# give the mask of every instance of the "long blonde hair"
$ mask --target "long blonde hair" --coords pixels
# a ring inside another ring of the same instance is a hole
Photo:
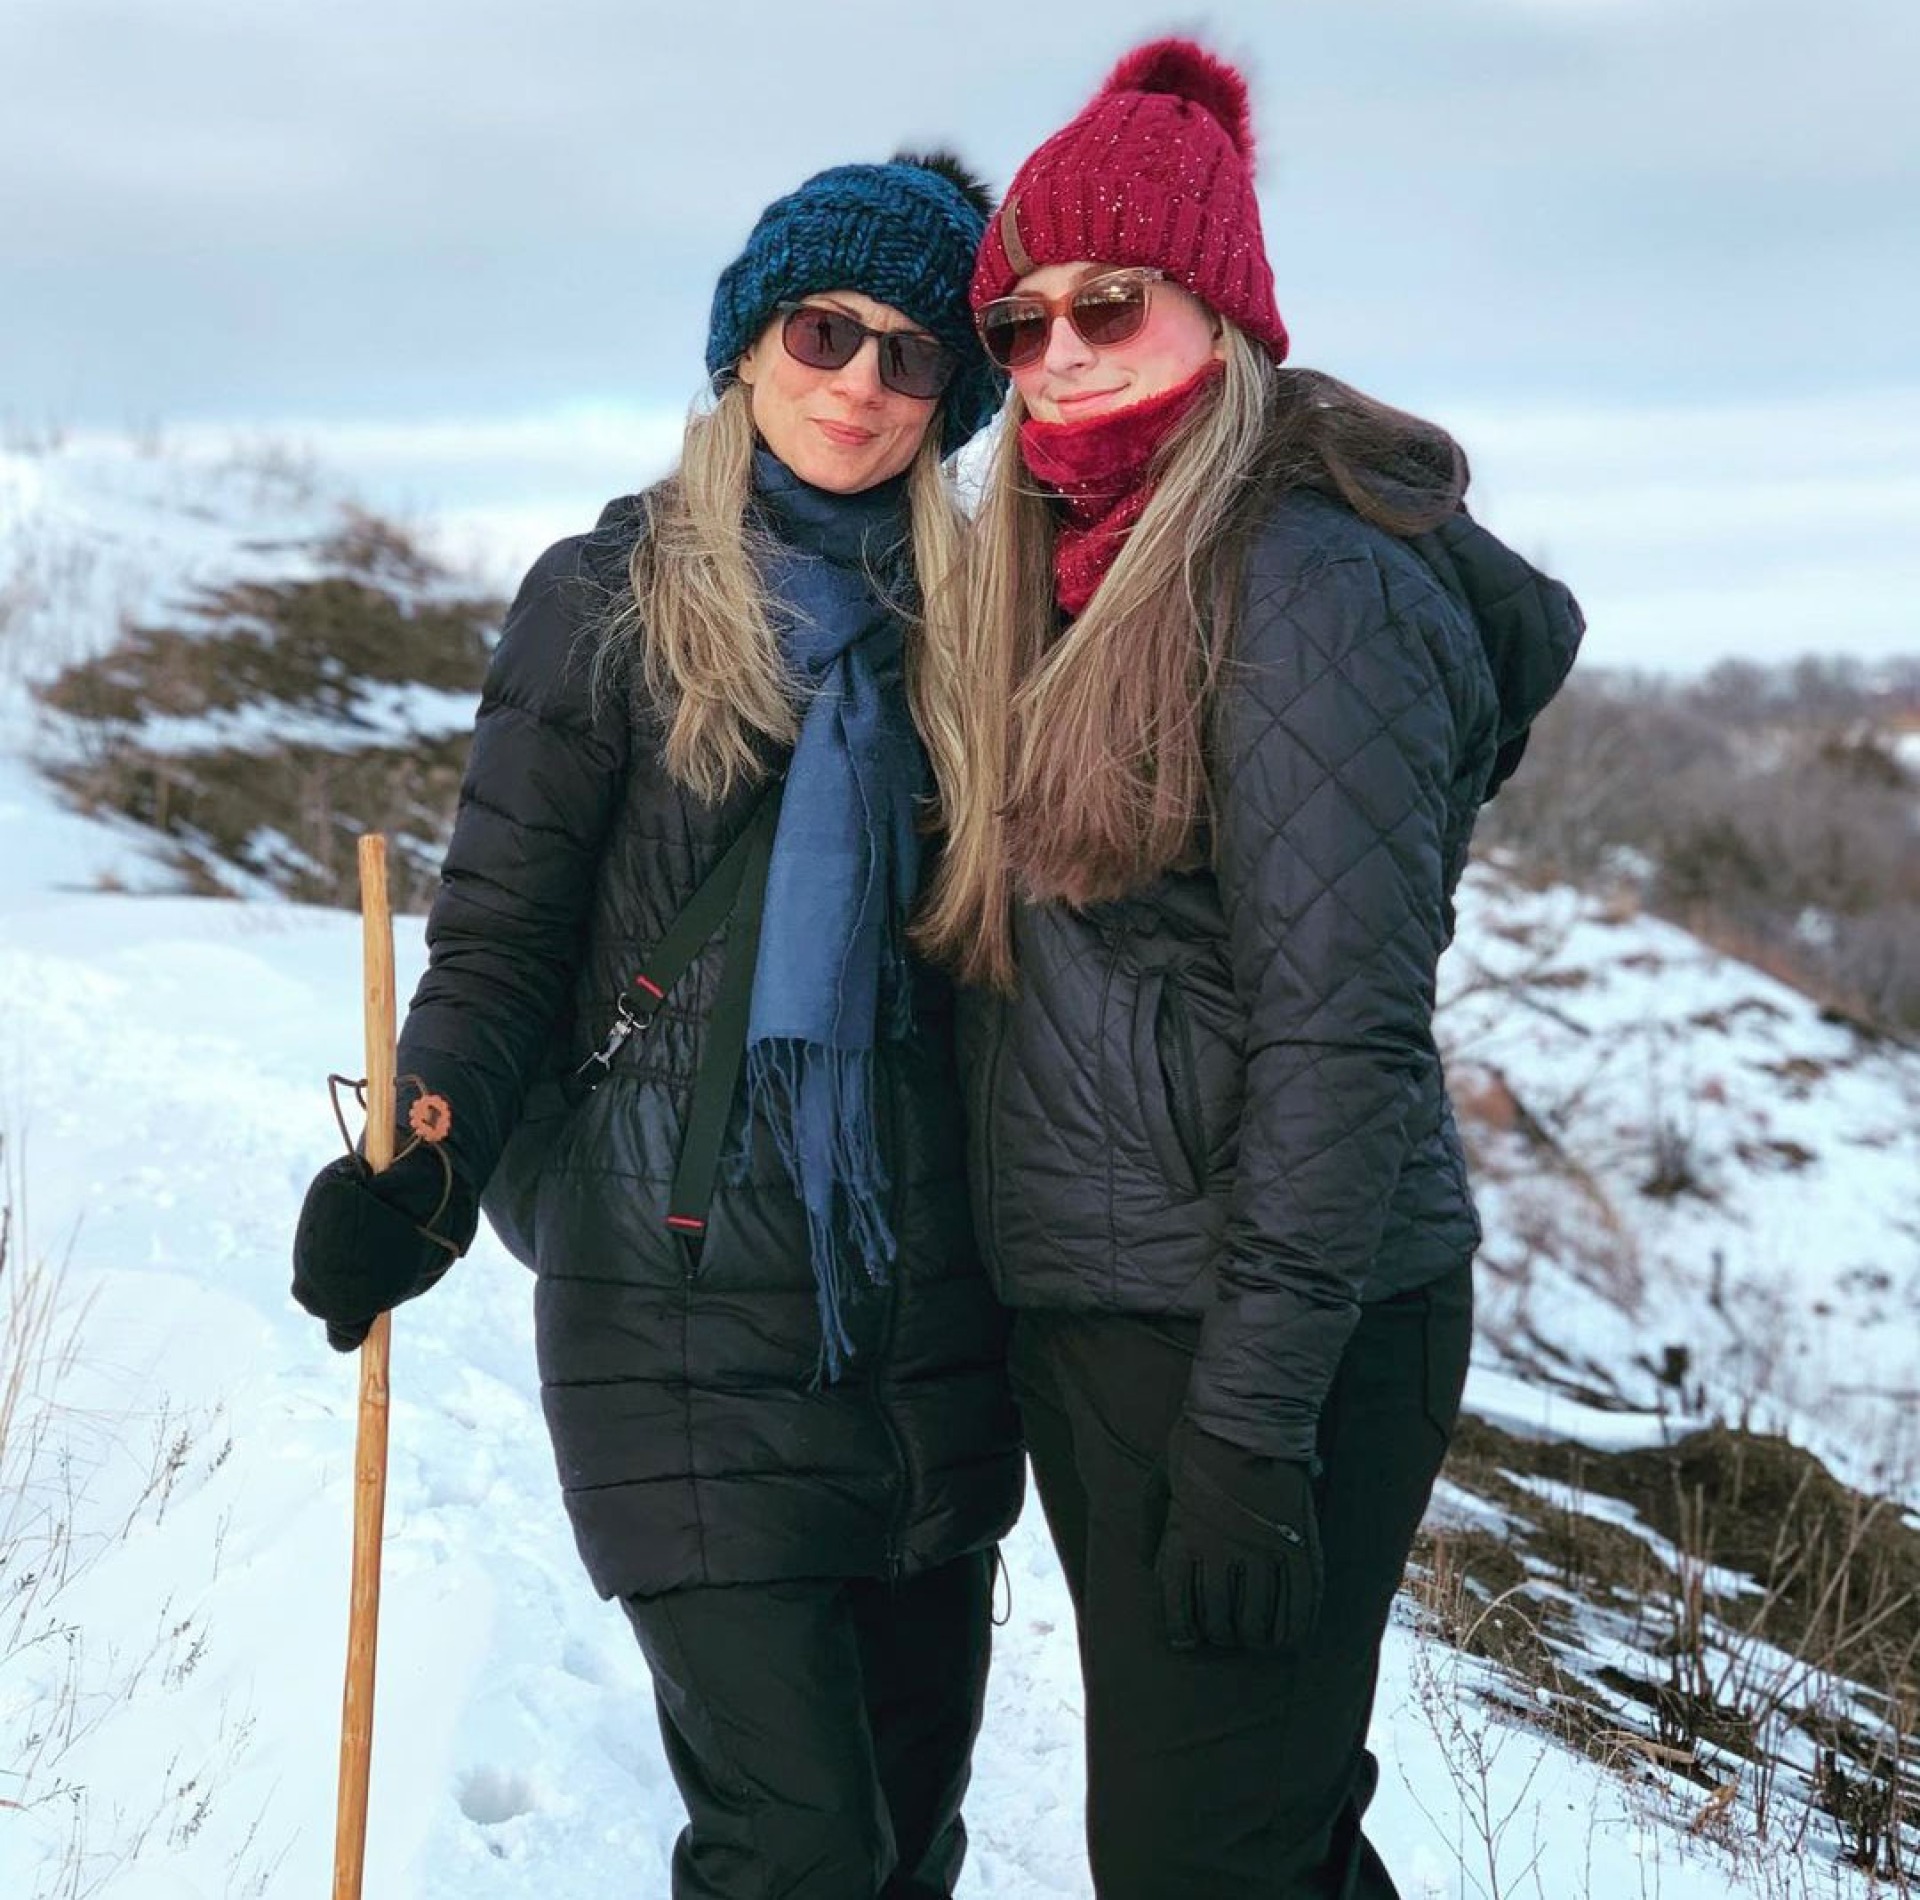
[[[666,725],[664,760],[671,778],[705,800],[716,801],[766,775],[765,742],[784,747],[797,735],[800,704],[797,685],[783,661],[758,563],[766,545],[749,520],[755,435],[747,386],[732,381],[710,408],[689,418],[679,468],[646,494],[646,523],[630,558],[628,591],[609,618],[594,662],[597,685],[622,677]],[[957,657],[963,610],[965,524],[940,459],[940,421],[936,411],[908,475],[909,518],[917,600],[908,624],[905,663],[912,713],[929,752],[943,806],[961,748]]]
[[[1213,692],[1232,639],[1233,604],[1248,542],[1280,491],[1302,485],[1336,494],[1369,520],[1403,535],[1434,526],[1454,509],[1466,483],[1465,460],[1446,433],[1315,372],[1277,369],[1259,346],[1228,324],[1220,391],[1177,429],[1155,456],[1150,500],[1086,609],[1061,633],[1054,593],[1054,506],[1025,469],[1018,440],[1023,404],[1011,399],[972,536],[962,669],[964,730],[957,774],[946,789],[949,841],[917,935],[962,978],[1005,989],[1014,981],[1011,902],[1060,900],[1079,907],[1121,896],[1198,857],[1211,800],[1205,734]]]

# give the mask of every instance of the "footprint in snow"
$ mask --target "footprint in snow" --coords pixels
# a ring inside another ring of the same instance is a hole
[[[528,1776],[514,1771],[492,1767],[482,1767],[470,1771],[462,1777],[457,1798],[459,1807],[466,1818],[480,1826],[499,1826],[533,1811],[537,1804],[533,1783]]]

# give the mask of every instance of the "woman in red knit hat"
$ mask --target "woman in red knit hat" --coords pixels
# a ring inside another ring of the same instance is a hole
[[[973,983],[964,1029],[976,1224],[1000,1293],[1016,1313],[1012,1363],[1039,1491],[1075,1603],[1086,1686],[1089,1846],[1100,1900],[1384,1899],[1396,1890],[1361,1823],[1376,1773],[1365,1739],[1388,1609],[1454,1423],[1468,1362],[1476,1223],[1432,1031],[1435,980],[1476,810],[1516,765],[1530,722],[1570,667],[1582,624],[1571,597],[1474,524],[1461,507],[1467,467],[1447,434],[1317,373],[1281,367],[1288,349],[1254,196],[1246,87],[1239,74],[1191,43],[1167,40],[1130,54],[1084,111],[1024,163],[984,240],[972,288],[979,335],[1015,387],[978,521],[964,767],[926,938]]]

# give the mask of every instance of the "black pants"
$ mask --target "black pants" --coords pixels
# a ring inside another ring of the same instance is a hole
[[[991,1552],[979,1552],[896,1584],[864,1579],[691,1589],[623,1602],[652,1673],[667,1758],[690,1817],[673,1855],[672,1900],[945,1900],[957,1879],[967,1844],[960,1810],[980,1721],[990,1647]]]
[[[1360,1825],[1378,1770],[1365,1746],[1380,1649],[1393,1597],[1456,1417],[1471,1343],[1471,1275],[1466,1269],[1427,1288],[1365,1306],[1321,1416],[1316,1490],[1326,1567],[1324,1608],[1309,1642],[1296,1654],[1173,1651],[1166,1642],[1152,1563],[1160,1527],[1148,1480],[1184,1401],[1198,1325],[1177,1320],[1022,1312],[1016,1322],[1012,1365],[1039,1493],[1075,1606],[1084,1679],[1090,1857],[1098,1900],[1392,1900],[1397,1891]]]

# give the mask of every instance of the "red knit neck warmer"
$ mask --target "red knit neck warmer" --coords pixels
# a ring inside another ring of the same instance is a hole
[[[1058,605],[1072,617],[1084,611],[1153,493],[1148,471],[1156,450],[1218,384],[1225,366],[1215,360],[1187,381],[1129,406],[1079,422],[1053,423],[1028,418],[1019,429],[1022,453],[1029,471],[1057,497],[1062,513],[1056,529],[1055,574]]]

